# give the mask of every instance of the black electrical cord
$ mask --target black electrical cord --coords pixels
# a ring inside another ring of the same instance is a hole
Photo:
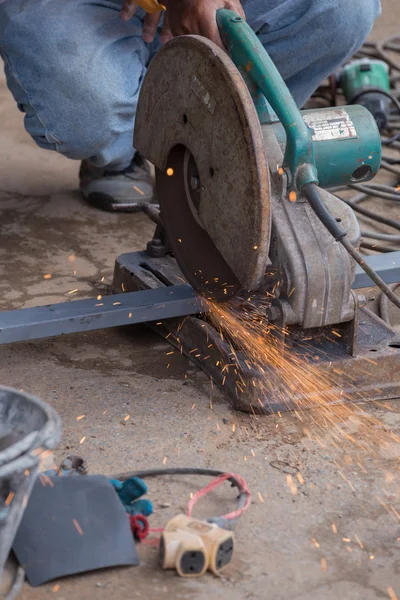
[[[373,93],[378,93],[387,97],[391,100],[396,107],[400,115],[400,102],[393,94],[382,89],[372,87],[362,91],[354,96],[351,100],[351,104],[356,104],[359,99],[363,96]]]
[[[121,473],[110,477],[112,479],[118,480],[123,482],[132,477],[138,477],[144,479],[152,477],[171,475],[196,475],[214,477],[218,477],[225,474],[227,472],[214,469],[202,468],[166,468],[164,469],[154,469],[139,471],[133,471]],[[242,509],[246,504],[248,493],[243,488],[239,481],[233,475],[226,480],[231,483],[232,487],[236,487],[238,489],[239,493],[237,500],[237,510]],[[219,524],[219,526],[226,527],[228,523],[225,523],[225,519],[221,519],[220,517],[212,517],[206,520]],[[237,521],[237,519],[233,519],[229,521],[229,525],[231,528]]]
[[[369,239],[375,239],[381,241],[392,243],[400,243],[400,235],[395,235],[375,232],[362,231],[361,236],[366,238]]]
[[[360,244],[360,247],[368,250],[371,250],[382,253],[391,253],[396,250],[396,249],[390,246],[386,246],[379,244],[372,244],[363,240],[362,240]]]
[[[358,205],[356,198],[346,199],[336,196],[338,198],[349,206],[355,211],[377,222],[384,224],[400,231],[400,222],[390,218],[384,217],[370,210]],[[360,194],[357,198],[363,197],[362,199],[369,197],[365,194]]]
[[[380,315],[383,320],[390,326],[391,326],[388,304],[388,299],[386,295],[382,294],[381,294],[379,306]],[[396,289],[400,287],[400,283],[396,283],[392,288],[393,294]]]
[[[364,271],[377,286],[391,301],[397,308],[400,308],[400,299],[382,279],[365,261],[361,254],[355,249],[346,236],[346,232],[342,229],[336,220],[331,214],[322,199],[318,186],[314,183],[310,183],[303,186],[302,190],[314,212],[331,234],[335,240],[340,242],[344,247],[352,258],[359,264]]]

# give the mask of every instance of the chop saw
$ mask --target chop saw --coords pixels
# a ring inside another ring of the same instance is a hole
[[[202,296],[222,303],[240,294],[272,298],[264,317],[292,332],[292,343],[307,336],[326,370],[337,368],[352,372],[352,387],[366,399],[393,398],[400,394],[400,344],[394,331],[362,306],[354,290],[357,260],[372,279],[399,307],[399,300],[357,252],[361,233],[353,210],[327,189],[372,179],[379,169],[381,158],[380,135],[374,119],[367,109],[358,105],[300,111],[270,57],[243,18],[226,9],[217,12],[218,24],[227,52],[205,38],[193,35],[178,37],[167,43],[153,59],[144,79],[136,115],[134,141],[136,151],[155,165],[157,197],[161,208],[149,207],[145,211],[158,225],[146,251],[119,256],[114,275],[114,291],[126,290],[130,293],[107,297],[107,307],[99,308],[91,300],[0,314],[0,343],[49,335],[141,322],[159,322],[153,327],[207,372],[216,384],[225,383],[225,390],[235,408],[250,410],[254,400],[249,392],[238,397],[234,371],[246,382],[257,377],[249,365],[239,364],[226,379],[218,365],[232,361],[232,352],[209,323],[194,315],[205,309]],[[340,334],[340,344],[329,335],[333,328]],[[279,409],[267,398],[268,406]]]

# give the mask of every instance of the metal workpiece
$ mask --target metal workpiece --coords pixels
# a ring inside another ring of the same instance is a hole
[[[376,271],[386,284],[392,284],[400,282],[400,251],[381,254],[372,255],[365,258],[365,262]],[[374,283],[364,271],[361,266],[357,265],[355,279],[353,286],[354,289],[366,288],[375,285]]]
[[[291,335],[282,337],[282,351],[290,354],[293,350],[299,360],[303,354],[305,360],[317,364],[324,379],[333,383],[328,396],[341,401],[353,401],[357,402],[395,398],[400,395],[400,340],[393,330],[378,317],[366,309],[360,308],[352,321],[337,326],[306,330],[299,327],[289,327]],[[286,382],[266,363],[265,368],[269,374],[268,386],[264,385],[266,375],[250,365],[248,358],[238,350],[233,353],[232,346],[222,339],[218,330],[210,325],[205,317],[190,316],[185,318],[165,320],[159,325],[151,324],[152,329],[189,358],[197,366],[219,387],[234,409],[249,412],[269,413],[316,407],[320,397],[294,395],[288,400]],[[114,289],[120,289],[122,282],[127,290],[169,286],[182,279],[182,274],[175,260],[169,257],[155,259],[142,252],[123,254],[117,259],[114,278]],[[236,368],[223,368],[228,363]],[[261,303],[265,302],[261,293]],[[251,300],[257,302],[255,295]]]
[[[186,315],[194,314],[205,309],[203,301],[191,287],[182,283],[173,287],[105,296],[99,301],[95,299],[79,300],[57,304],[4,312],[0,312],[0,344],[44,338],[77,332],[81,332],[160,320]]]

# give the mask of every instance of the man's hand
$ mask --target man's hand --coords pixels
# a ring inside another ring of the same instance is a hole
[[[168,8],[165,14],[164,25],[160,35],[162,43],[164,43],[173,37],[188,34],[195,34],[203,36],[213,41],[223,49],[223,44],[219,34],[216,18],[216,12],[222,8],[227,8],[237,13],[245,19],[245,15],[240,0],[163,0],[162,3]],[[146,14],[143,29],[143,37],[144,41],[149,43],[153,41],[157,32],[157,28],[161,17],[161,13]],[[121,13],[122,18],[126,20],[130,19],[133,15],[137,7],[136,3],[132,0],[124,0],[124,4]]]

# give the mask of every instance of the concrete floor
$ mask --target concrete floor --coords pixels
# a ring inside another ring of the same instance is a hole
[[[327,431],[323,447],[308,439],[303,429],[313,430],[316,413],[309,413],[301,423],[295,414],[254,418],[232,412],[220,393],[210,389],[208,378],[181,355],[165,356],[169,345],[143,328],[122,329],[0,347],[0,383],[28,390],[55,406],[63,420],[63,440],[56,452],[57,460],[71,452],[85,457],[91,473],[109,474],[132,469],[168,466],[206,466],[242,473],[254,494],[251,506],[236,528],[236,553],[232,564],[220,579],[207,575],[199,580],[184,580],[158,568],[156,549],[146,546],[139,547],[141,567],[111,570],[65,579],[34,590],[26,585],[21,597],[25,600],[77,600],[139,597],[189,599],[213,598],[295,600],[370,600],[400,597],[399,522],[390,505],[400,511],[398,470],[400,447],[394,442],[379,446],[376,456],[364,455],[360,467],[357,447],[337,451]],[[68,291],[79,289],[72,297],[92,297],[107,291],[112,279],[114,257],[121,253],[143,248],[154,229],[143,215],[116,215],[99,212],[85,205],[77,192],[77,164],[37,148],[24,131],[21,118],[4,84],[0,81],[0,224],[0,309],[46,304],[71,298]],[[150,482],[150,497],[157,508],[151,524],[158,527],[184,509],[191,493],[205,483],[198,479],[178,480],[170,478]],[[377,418],[386,431],[400,432],[400,404],[394,401],[378,405],[365,405],[367,413]],[[384,0],[384,12],[373,33],[380,38],[398,32],[399,0]],[[234,496],[228,487],[200,505],[198,515],[221,512],[234,506]],[[294,487],[285,474],[270,465],[276,459],[297,467],[300,474]],[[361,417],[348,419],[348,431],[361,436]]]

